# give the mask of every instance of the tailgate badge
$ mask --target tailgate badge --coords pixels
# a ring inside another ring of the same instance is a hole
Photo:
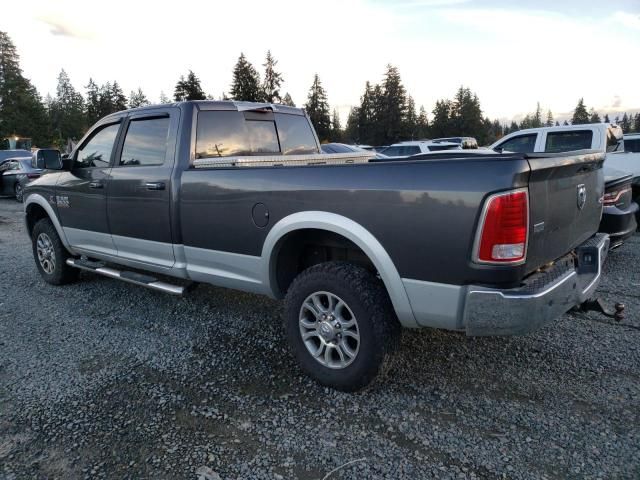
[[[586,188],[584,184],[581,184],[577,186],[577,205],[579,210],[583,209],[586,203]]]

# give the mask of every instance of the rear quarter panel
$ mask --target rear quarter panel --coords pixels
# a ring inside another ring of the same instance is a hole
[[[515,283],[522,277],[524,267],[495,267],[476,265],[471,262],[471,253],[482,201],[491,192],[527,186],[529,170],[526,159],[504,155],[499,158],[491,157],[421,161],[403,161],[349,165],[294,167],[191,169],[183,172],[181,178],[180,213],[183,245],[247,255],[259,256],[270,228],[284,217],[298,212],[316,210],[342,215],[362,225],[384,246],[402,277],[450,284],[481,283]],[[268,226],[257,228],[252,219],[252,209],[256,203],[266,204],[270,214]]]

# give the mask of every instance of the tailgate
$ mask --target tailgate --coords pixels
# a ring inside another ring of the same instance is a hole
[[[602,214],[602,199],[604,191],[604,185],[602,165],[605,157],[603,153],[587,151],[526,155],[531,169],[529,184],[530,208],[530,220],[529,239],[526,268],[528,273],[563,256],[597,232]]]

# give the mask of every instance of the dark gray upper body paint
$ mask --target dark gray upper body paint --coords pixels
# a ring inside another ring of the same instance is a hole
[[[193,169],[197,109],[229,108],[228,104],[215,102],[184,102],[172,105],[133,110],[108,117],[100,122],[119,120],[126,124],[128,115],[168,112],[171,116],[171,135],[175,151],[162,167],[130,168],[117,173],[115,168],[82,174],[91,178],[79,178],[72,172],[48,175],[31,184],[30,191],[49,190],[57,181],[59,192],[75,183],[82,185],[97,177],[117,180],[121,185],[112,191],[119,196],[108,205],[118,211],[118,221],[110,226],[113,234],[260,257],[265,238],[274,224],[290,214],[306,211],[326,211],[344,216],[363,226],[380,242],[391,258],[401,277],[457,285],[472,284],[506,286],[517,285],[526,274],[563,255],[597,231],[601,209],[598,203],[602,195],[602,156],[538,155],[530,158],[523,154],[465,155],[459,158],[432,156],[428,159],[344,165],[297,166]],[[472,250],[484,200],[492,193],[528,186],[530,194],[530,233],[527,263],[517,266],[476,264],[472,260]],[[107,201],[94,192],[85,193],[80,186],[78,194],[84,208],[77,209],[77,215],[60,216],[62,225],[97,231],[106,231]],[[167,179],[167,188],[162,197],[152,201],[133,194],[148,179]],[[270,213],[268,224],[261,229],[252,221],[252,209],[257,202],[266,205]],[[588,190],[587,205],[581,212],[576,206],[576,183],[585,184]],[[533,225],[544,222],[544,228],[534,233]],[[114,150],[113,162],[119,149]]]

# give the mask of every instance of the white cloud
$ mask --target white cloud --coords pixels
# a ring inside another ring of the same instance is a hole
[[[626,27],[633,29],[640,30],[640,14],[636,13],[635,14],[619,11],[613,14],[611,18],[613,22],[618,23]]]

